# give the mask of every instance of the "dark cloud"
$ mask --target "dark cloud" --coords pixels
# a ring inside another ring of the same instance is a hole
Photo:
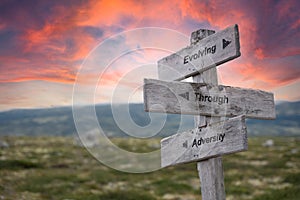
[[[300,6],[300,1],[292,0],[288,0],[286,1],[280,1],[272,3],[265,1],[263,5],[255,7],[255,12],[257,35],[255,42],[257,47],[256,56],[261,59],[262,58],[274,58],[298,55],[300,54],[300,22],[299,24],[300,14],[299,10]]]
[[[9,0],[7,1],[1,1],[0,6],[0,20],[6,23],[10,29],[17,30],[21,31],[28,28],[42,28],[45,23],[50,20],[53,19],[54,9],[58,1],[54,1],[24,0]]]
[[[17,36],[18,36],[16,32],[9,30],[3,30],[5,31],[0,31],[0,55],[4,56],[8,56],[14,53],[16,53],[16,49],[17,51],[20,44],[17,41]]]
[[[263,86],[267,82],[271,88],[278,87],[299,80],[300,42],[299,38],[300,20],[300,1],[294,0],[279,1],[265,0],[259,1],[237,0],[228,1],[188,0],[184,1],[178,0],[172,1],[171,5],[169,1],[145,1],[131,0],[127,1],[119,0],[86,1],[78,0],[44,1],[40,0],[0,0],[0,82],[14,82],[36,80],[42,80],[53,82],[73,83],[75,77],[75,73],[82,61],[92,48],[103,39],[121,31],[148,26],[154,26],[174,29],[189,35],[192,31],[201,28],[220,30],[236,23],[239,25],[242,57],[230,63],[232,71],[242,80],[260,82],[259,86]],[[117,43],[121,41],[112,41],[107,49],[107,53],[119,51]],[[113,80],[114,74],[106,80]],[[126,38],[119,38],[125,43]],[[98,60],[101,64],[101,55]]]
[[[92,26],[83,26],[82,29],[84,32],[93,37],[96,39],[101,38],[103,35],[103,30],[101,28]]]

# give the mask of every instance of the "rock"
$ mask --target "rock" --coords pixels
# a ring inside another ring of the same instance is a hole
[[[0,139],[0,148],[9,148],[9,144],[5,141],[1,141]]]
[[[298,153],[298,149],[292,149],[291,152],[293,154],[297,154]]]
[[[89,148],[95,147],[99,144],[100,136],[100,135],[97,130],[90,130],[85,133],[80,135],[80,138],[78,135],[74,136],[74,144],[79,146],[83,146]]]
[[[267,147],[273,147],[274,145],[274,141],[271,139],[269,139],[265,141],[262,145],[262,146]]]

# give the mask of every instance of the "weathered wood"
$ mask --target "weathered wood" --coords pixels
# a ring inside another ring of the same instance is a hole
[[[222,157],[220,156],[218,157],[212,158],[202,161],[197,162],[197,168],[199,176],[201,183],[201,187],[202,199],[210,200],[208,199],[217,200],[225,200],[226,198],[223,170],[222,161]],[[212,68],[205,71],[200,74],[193,76],[193,82],[198,83],[208,83],[214,85],[218,85],[218,79],[217,72],[216,68]],[[214,33],[214,30],[201,29],[196,31],[191,34],[191,45],[196,44],[196,42]],[[220,122],[220,117],[208,117],[199,115],[194,117],[195,121],[195,127],[202,127],[208,123]]]
[[[194,45],[189,46],[177,52],[158,61],[158,72],[160,80],[180,80],[197,74],[240,56],[240,48],[238,26],[234,25],[203,39]]]
[[[222,157],[216,157],[218,158],[213,158],[203,161],[201,161],[197,163],[197,168],[201,182],[201,189],[202,199],[205,200],[225,200],[226,198],[224,180],[223,170],[222,163]]]
[[[162,112],[178,114],[188,114],[197,115],[199,114],[209,116],[224,116],[231,117],[245,114],[247,118],[268,119],[275,119],[275,112],[274,97],[272,93],[259,90],[245,89],[236,87],[224,86],[220,85],[216,86],[200,83],[177,82],[175,81],[170,82],[151,79],[144,79],[144,101],[145,111],[156,112]]]
[[[247,134],[244,116],[239,116],[230,119],[212,124],[205,128],[197,128],[184,132],[176,134],[161,140],[161,163],[162,167],[202,160],[218,156],[242,151],[247,150]]]
[[[190,41],[190,45],[195,45],[201,41],[203,39],[209,36],[210,35],[214,34],[215,32],[214,30],[204,29],[200,29],[191,33]]]

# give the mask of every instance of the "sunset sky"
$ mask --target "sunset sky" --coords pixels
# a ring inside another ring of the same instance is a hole
[[[99,79],[94,103],[106,103],[112,101],[112,96],[122,102],[133,101],[142,102],[140,95],[142,79],[148,75],[155,78],[155,62],[162,57],[170,54],[156,49],[144,49],[143,41],[147,41],[155,47],[159,44],[167,41],[177,44],[179,49],[188,45],[188,39],[191,32],[201,28],[212,29],[218,31],[237,23],[239,27],[242,56],[218,67],[220,83],[239,87],[254,88],[274,92],[276,100],[300,101],[300,11],[300,0],[289,0],[281,1],[277,0],[253,1],[244,0],[226,1],[198,1],[194,0],[178,1],[146,1],[80,0],[42,1],[38,0],[0,0],[0,111],[21,108],[33,108],[63,106],[72,104],[72,91],[79,68],[86,68],[77,83],[86,91],[94,90],[94,83],[89,80],[95,78]],[[182,40],[172,35],[152,33],[146,30],[139,29],[139,34],[122,37],[117,37],[110,41],[109,38],[124,31],[129,31],[144,27],[157,27],[168,30],[164,32],[178,31],[177,35],[182,35]],[[108,67],[105,60],[112,52],[118,56]],[[101,51],[97,52],[97,47],[109,39],[105,52]],[[137,50],[124,56],[123,47]],[[82,103],[91,103],[82,93],[81,98]],[[92,62],[94,68],[90,69],[86,64]],[[99,69],[106,69],[100,76]],[[133,96],[128,96],[127,88]],[[87,58],[88,62],[82,63]],[[138,95],[134,96],[135,91]]]

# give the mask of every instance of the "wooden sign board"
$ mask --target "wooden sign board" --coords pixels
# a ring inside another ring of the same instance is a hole
[[[196,45],[192,45],[185,48],[177,52],[158,61],[158,74],[160,80],[181,80],[190,76],[195,75],[216,66],[240,56],[240,48],[238,26],[234,25],[221,31],[211,35],[199,41]]]
[[[275,110],[274,97],[272,93],[259,90],[245,89],[227,86],[214,86],[201,83],[195,83],[171,81],[172,82],[163,81],[152,79],[144,79],[144,110],[150,112],[157,112],[179,114],[186,114],[212,116],[224,116],[231,117],[240,115],[244,115],[248,118],[267,119],[275,119]]]
[[[209,158],[218,156],[247,150],[248,146],[247,139],[247,132],[245,122],[245,116],[238,116],[225,121],[212,124],[205,128],[201,129],[197,128],[184,132],[176,134],[161,140],[161,166],[163,167],[196,161],[204,160]]]

